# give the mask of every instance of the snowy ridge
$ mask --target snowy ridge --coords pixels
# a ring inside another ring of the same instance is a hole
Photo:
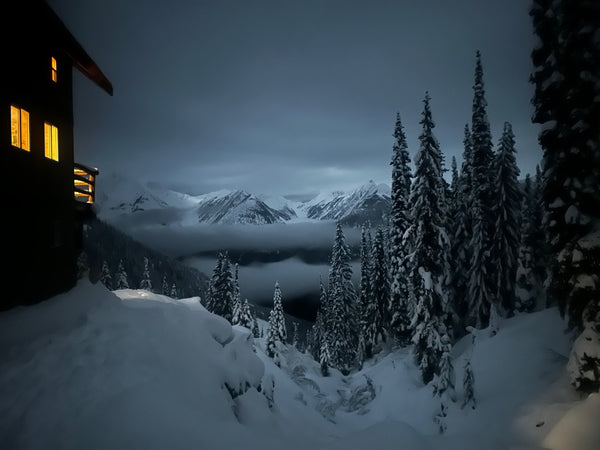
[[[258,225],[291,222],[323,220],[340,221],[350,225],[361,224],[368,221],[374,224],[382,223],[388,215],[390,207],[390,190],[387,185],[370,182],[348,193],[337,191],[322,193],[311,200],[303,203],[295,202],[278,195],[248,193],[243,190],[222,190],[195,196],[163,188],[156,185],[143,184],[129,178],[115,174],[109,174],[99,179],[98,186],[97,208],[101,218],[111,222],[128,215],[146,215],[149,220],[159,220],[162,224],[170,223],[185,225],[201,223],[230,225],[235,224],[247,224]]]
[[[373,223],[379,223],[384,220],[388,213],[391,205],[390,192],[390,188],[384,184],[377,184],[372,181],[348,193],[337,191],[321,194],[300,206],[308,218],[322,220],[332,220],[356,223],[369,220]]]

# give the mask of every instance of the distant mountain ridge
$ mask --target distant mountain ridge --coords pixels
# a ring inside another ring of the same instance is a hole
[[[336,191],[320,193],[310,200],[303,202],[292,201],[281,196],[255,194],[240,190],[223,190],[195,196],[154,185],[144,184],[116,174],[111,174],[98,181],[97,209],[100,218],[109,222],[125,216],[144,214],[160,217],[160,223],[177,223],[183,225],[200,224],[247,224],[258,225],[291,222],[331,220],[354,226],[368,222],[374,225],[384,223],[388,218],[391,203],[389,186],[382,184],[377,184],[372,181],[349,192]]]

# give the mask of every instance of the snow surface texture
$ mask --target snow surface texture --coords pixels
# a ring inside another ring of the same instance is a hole
[[[565,366],[571,341],[555,308],[503,321],[497,335],[493,337],[481,330],[473,348],[470,337],[458,342],[452,350],[457,381],[462,379],[463,359],[470,356],[475,375],[476,410],[460,409],[460,401],[449,406],[446,435],[438,435],[432,419],[440,404],[429,385],[424,387],[408,350],[390,351],[366,363],[363,370],[345,377],[333,369],[330,377],[321,377],[318,363],[292,347],[280,347],[281,368],[265,355],[265,338],[254,340],[246,328],[236,327],[204,310],[196,298],[177,300],[140,290],[106,291],[102,286],[81,282],[75,289],[41,304],[0,313],[0,448],[51,449],[283,449],[495,449],[550,448],[558,450],[600,449],[600,397],[596,394],[580,400],[569,386]]]

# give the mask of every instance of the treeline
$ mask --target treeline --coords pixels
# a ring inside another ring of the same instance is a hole
[[[79,259],[79,273],[89,272],[89,277],[93,282],[102,281],[110,290],[127,288],[136,289],[143,289],[177,298],[197,296],[204,297],[206,293],[208,281],[205,275],[194,269],[148,248],[106,223],[97,219],[93,219],[84,227],[83,240],[83,251]]]

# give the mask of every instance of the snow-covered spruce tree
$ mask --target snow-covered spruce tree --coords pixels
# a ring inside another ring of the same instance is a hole
[[[244,299],[244,301],[240,303],[242,305],[238,316],[238,320],[237,325],[239,325],[251,329],[255,321],[252,314],[249,304],[248,299]]]
[[[331,360],[331,356],[329,348],[329,337],[327,333],[323,337],[319,351],[319,359],[321,374],[326,377],[330,375],[329,369]]]
[[[586,319],[583,331],[574,343],[572,349],[567,367],[568,372],[572,383],[577,389],[586,393],[597,392],[600,390],[600,316],[600,311],[596,311],[596,317],[592,317],[592,320],[586,320],[592,314],[583,314]]]
[[[452,237],[451,242],[451,270],[452,288],[457,322],[454,327],[461,335],[467,323],[468,311],[468,301],[467,297],[468,285],[468,275],[471,265],[471,242],[473,230],[472,217],[473,194],[472,185],[472,144],[470,130],[468,124],[464,127],[463,151],[461,169],[453,199],[454,201],[451,218]]]
[[[299,341],[298,322],[293,322],[293,329],[292,342],[292,346],[296,348],[297,350],[299,347]]]
[[[521,229],[520,233],[521,237],[518,254],[516,278],[515,295],[517,303],[516,308],[522,312],[530,312],[534,310],[536,303],[536,282],[533,267],[533,256],[534,250],[531,245],[532,223],[532,218],[531,207],[533,195],[533,189],[530,174],[526,174],[524,182],[520,221]]]
[[[440,362],[440,366],[439,375],[436,377],[434,385],[434,395],[441,397],[445,397],[453,402],[456,401],[455,380],[455,373],[451,354],[452,346],[450,338],[447,334],[441,336],[442,350],[442,356]]]
[[[277,343],[285,343],[287,336],[285,321],[282,303],[282,294],[278,282],[276,282],[274,290],[273,307],[269,316],[269,324],[267,340],[267,355],[270,357],[275,359],[277,354]]]
[[[88,257],[86,252],[82,250],[79,254],[77,260],[77,279],[81,279],[88,274],[89,274],[89,266]]]
[[[410,340],[410,318],[409,313],[407,275],[408,271],[407,262],[408,246],[404,239],[404,235],[410,224],[410,210],[409,203],[411,183],[410,160],[406,138],[398,112],[395,123],[393,154],[391,162],[392,168],[391,207],[389,259],[390,281],[390,297],[387,316],[390,322],[389,327],[392,334],[402,345],[407,345]]]
[[[326,314],[325,329],[330,335],[330,343],[331,365],[343,372],[348,372],[354,363],[357,344],[357,335],[356,331],[358,324],[356,316],[357,302],[355,289],[352,280],[351,256],[349,247],[346,243],[344,234],[340,222],[336,227],[336,234],[333,246],[331,260],[329,276],[328,300],[330,311]]]
[[[361,359],[371,357],[372,343],[366,341],[367,330],[369,323],[367,317],[371,295],[372,261],[371,248],[368,242],[371,242],[370,233],[363,224],[361,231],[360,264],[361,271],[360,292],[358,306],[359,328],[360,334],[363,338],[363,353]]]
[[[420,147],[415,159],[415,174],[411,194],[411,215],[413,222],[409,230],[413,251],[410,256],[410,280],[416,304],[410,327],[414,330],[412,338],[416,360],[424,383],[430,382],[439,371],[442,348],[441,337],[446,331],[445,322],[445,305],[448,299],[446,280],[445,253],[450,251],[444,227],[445,215],[443,202],[445,185],[443,181],[442,157],[437,140],[433,134],[434,125],[429,104],[430,98],[428,92],[425,97],[421,123],[423,128],[420,138]]]
[[[128,277],[124,267],[123,261],[121,259],[119,262],[117,271],[115,275],[116,281],[116,283],[115,288],[119,290],[122,289],[129,289]]]
[[[113,288],[113,283],[109,268],[106,260],[104,260],[102,266],[101,271],[99,279],[102,283],[108,290],[112,290]]]
[[[144,257],[144,267],[142,277],[140,284],[140,289],[150,291],[151,293],[152,289],[152,283],[150,278],[149,261],[147,257]]]
[[[535,32],[539,38],[539,43],[532,53],[532,61],[535,68],[531,80],[535,87],[533,121],[544,126],[538,139],[543,149],[544,190],[543,199],[547,213],[546,225],[551,248],[550,273],[547,292],[550,301],[558,303],[561,314],[567,316],[571,328],[581,329],[591,317],[584,317],[584,312],[597,310],[600,297],[600,245],[582,246],[582,242],[592,242],[587,236],[594,232],[600,220],[600,135],[597,130],[600,119],[600,102],[590,100],[600,97],[600,43],[597,32],[600,25],[600,4],[592,0],[535,0],[530,11]]]
[[[483,265],[482,280],[485,284],[485,288],[490,295],[494,295],[496,282],[491,269],[491,249],[493,228],[495,220],[493,211],[494,197],[492,166],[494,156],[491,132],[486,110],[487,105],[483,79],[483,72],[480,52],[476,51],[476,59],[475,78],[473,88],[474,92],[472,113],[471,136],[472,151],[471,170],[471,188],[473,192],[473,203],[477,202],[477,207],[480,217],[473,220],[479,221],[480,235],[475,242],[482,247],[479,253],[479,263]],[[487,326],[489,318],[489,308],[479,308],[480,319],[482,326]],[[471,247],[472,256],[476,250]]]
[[[252,334],[254,338],[259,338],[260,336],[260,329],[258,323],[258,319],[255,317],[254,316],[252,323],[252,329],[251,327]]]
[[[175,282],[173,283],[172,283],[169,295],[172,299],[177,299],[179,295],[178,292],[177,287]]]
[[[384,234],[382,228],[377,228],[372,255],[373,262],[371,278],[370,293],[370,297],[364,312],[364,319],[367,325],[365,329],[366,332],[365,337],[369,350],[369,355],[376,350],[378,345],[386,340],[386,315],[390,294],[390,285],[388,275],[387,261],[384,248]]]
[[[516,163],[515,152],[515,140],[510,123],[505,122],[502,136],[493,162],[494,176],[495,200],[492,210],[494,214],[495,220],[491,251],[491,260],[496,281],[495,285],[494,302],[497,306],[496,312],[512,316],[515,309],[515,288],[518,250],[520,239],[520,235],[518,225],[520,212],[521,194],[518,182],[519,170]]]
[[[358,341],[356,355],[356,365],[359,371],[361,370],[367,357],[366,343],[364,335],[365,330],[362,326],[359,331]]]
[[[233,318],[233,311],[234,291],[235,289],[233,277],[231,271],[231,264],[227,254],[219,254],[218,261],[213,273],[209,298],[207,305],[207,309],[211,312],[220,316],[231,322]]]
[[[328,293],[323,283],[321,277],[319,281],[320,287],[319,306],[314,323],[311,329],[311,340],[310,351],[315,360],[319,360],[321,342],[325,334],[327,321],[327,317],[329,317],[329,300]]]
[[[473,324],[477,328],[484,328],[489,324],[490,311],[492,300],[487,281],[487,263],[489,260],[489,252],[486,248],[485,243],[485,227],[481,205],[478,199],[473,206],[472,210],[473,214],[473,233],[470,246],[472,251],[471,264],[468,274],[468,285],[467,296],[469,308],[468,309],[469,318],[468,323]]]
[[[161,289],[161,293],[166,296],[169,295],[170,291],[169,286],[166,275],[164,275],[162,281]]]
[[[465,361],[463,377],[463,396],[462,409],[466,406],[471,406],[472,410],[476,408],[475,387],[475,380],[470,358],[467,358]]]

